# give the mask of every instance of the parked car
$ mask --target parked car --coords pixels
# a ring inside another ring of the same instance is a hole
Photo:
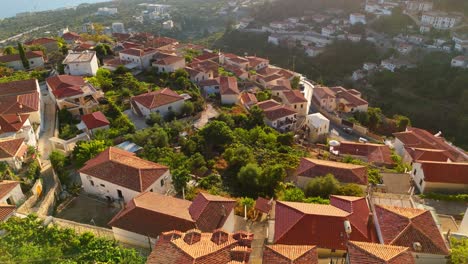
[[[344,127],[343,130],[345,133],[352,134],[353,133],[353,129],[349,127]]]

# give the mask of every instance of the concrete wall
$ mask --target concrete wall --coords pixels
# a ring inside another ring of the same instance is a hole
[[[235,228],[235,219],[234,210],[232,210],[225,222],[223,226],[222,225],[222,229],[228,232],[232,233],[236,231]]]
[[[239,95],[235,94],[232,95],[230,94],[228,95],[221,95],[221,103],[224,104],[228,105],[235,104],[239,101]]]
[[[82,173],[80,173],[80,177],[82,182],[82,186],[85,192],[91,194],[95,195],[103,199],[107,199],[109,197],[115,200],[119,200],[118,191],[119,189],[122,193],[125,204],[131,200],[141,192],[132,190],[104,180]],[[172,181],[171,176],[169,171],[168,171],[144,191],[151,191],[163,194],[165,194],[170,187]]]
[[[429,254],[419,253],[412,252],[413,258],[414,256],[415,262],[417,264],[446,264],[447,262],[446,256],[442,255]]]
[[[135,101],[135,102],[138,106],[144,116],[147,117],[149,116],[151,112],[158,112],[163,116],[167,115],[169,111],[169,107],[170,108],[176,113],[180,113],[185,101],[184,100],[180,100],[170,104],[164,105],[160,107],[152,109],[149,109],[139,103]]]
[[[152,249],[157,241],[156,238],[150,238],[146,236],[125,230],[119,228],[113,227],[112,228],[115,240],[119,241],[119,242],[136,246],[140,246],[139,247]]]
[[[152,67],[157,67],[157,72],[174,72],[179,69],[183,69],[185,66],[185,60],[180,60],[180,61],[170,65],[166,65],[158,64],[153,63]]]
[[[17,185],[17,186],[2,198],[0,198],[0,204],[7,204],[10,202],[16,205],[22,203],[25,199],[25,197],[21,189],[20,184]],[[9,200],[9,202],[6,201]]]
[[[68,64],[69,72],[70,75],[81,76],[95,76],[99,67],[98,63],[97,58],[95,55],[90,62],[76,63],[72,63]]]

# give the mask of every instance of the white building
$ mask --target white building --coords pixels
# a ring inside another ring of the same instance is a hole
[[[352,75],[352,79],[355,81],[357,81],[362,79],[366,76],[366,72],[365,74],[364,70],[359,69],[355,71],[354,71]]]
[[[81,116],[81,121],[77,126],[78,129],[83,131],[89,135],[91,137],[99,130],[104,130],[109,129],[110,125],[110,123],[103,113],[101,111],[97,111],[92,113]]]
[[[377,69],[377,64],[373,63],[364,63],[363,68],[363,70],[370,71],[375,69],[376,67]]]
[[[180,113],[185,101],[184,97],[181,96],[167,87],[161,90],[145,93],[131,98],[131,107],[134,112],[135,113],[140,116],[149,117],[151,112],[158,113],[162,116],[166,116],[169,112]]]
[[[65,73],[70,75],[81,76],[95,76],[99,67],[96,53],[97,52],[93,51],[86,50],[82,52],[76,52],[70,51],[67,56],[62,63],[67,66],[65,66]]]
[[[325,48],[321,47],[310,47],[306,49],[305,52],[309,57],[314,57],[324,52]]]
[[[171,30],[174,26],[174,22],[172,20],[168,20],[164,22],[163,21],[162,27],[163,25],[163,29],[167,30]]]
[[[455,47],[454,45],[455,50],[462,52],[464,52],[468,50],[468,35],[464,35],[454,34],[452,38],[452,39],[455,43]]]
[[[4,64],[8,67],[12,68],[15,70],[25,70],[21,58],[19,54],[13,54],[11,55],[6,55],[0,56],[0,63]],[[24,53],[29,63],[29,69],[32,69],[45,66],[44,65],[44,60],[43,53],[40,51],[29,51]]]
[[[393,72],[398,69],[405,67],[409,68],[414,66],[408,62],[402,60],[390,58],[391,59],[388,59],[382,60],[381,65],[381,67],[390,71]]]
[[[427,161],[417,161],[413,163],[412,177],[416,186],[421,193],[435,192],[440,193],[462,193],[468,189],[468,163],[445,162]]]
[[[453,15],[443,12],[424,12],[421,18],[421,24],[424,25],[430,25],[435,28],[437,29],[441,29],[442,30],[452,28],[454,27],[464,19],[461,15]]]
[[[213,94],[220,94],[222,104],[230,105],[235,104],[239,101],[240,97],[240,92],[238,88],[238,85],[236,77],[228,77],[222,76],[214,79],[205,80],[200,82],[199,85],[203,90],[204,93],[208,95]]]
[[[331,37],[336,31],[336,27],[333,25],[329,25],[325,27],[322,27],[321,32],[322,35],[327,37]]]
[[[281,36],[277,35],[271,34],[273,35],[269,35],[268,38],[268,43],[270,43],[274,45],[277,45],[278,46],[280,41],[280,37]]]
[[[116,8],[112,8],[104,7],[102,8],[98,8],[97,15],[103,15],[105,16],[118,14],[118,9]]]
[[[112,32],[115,33],[125,33],[125,28],[123,23],[119,22],[113,22],[111,28],[112,26]]]
[[[351,13],[350,16],[349,20],[351,25],[354,25],[358,23],[366,24],[366,18],[364,14],[356,13]]]
[[[165,166],[139,158],[133,153],[122,150],[114,147],[110,147],[92,159],[86,162],[85,166],[79,169],[82,186],[85,192],[111,201],[115,200],[119,201],[128,202],[140,193],[149,191],[164,194],[170,189],[172,179],[169,169]]]
[[[28,146],[24,143],[24,138],[18,138],[16,139],[8,139],[6,140],[0,139],[0,163],[5,162],[12,168],[19,171],[22,167],[22,163],[27,153]]]
[[[329,132],[330,122],[327,118],[320,113],[315,113],[307,116],[306,121],[306,125],[308,129],[309,137],[309,139],[313,142],[325,140]]]
[[[119,57],[121,61],[131,63],[129,64],[134,64],[138,69],[143,70],[148,68],[151,66],[151,62],[153,59],[154,55],[158,52],[156,49],[152,48],[146,48],[142,49],[134,48],[128,48],[130,49],[126,49],[119,52]]]
[[[296,124],[297,118],[297,112],[291,108],[287,106],[283,105],[271,99],[266,101],[260,102],[256,104],[259,108],[263,110],[264,116],[264,120],[267,125],[277,130],[282,132],[286,132],[294,129]]]
[[[408,1],[406,5],[406,12],[412,13],[413,12],[425,12],[432,11],[433,7],[433,2],[425,1]]]
[[[158,54],[154,56],[155,61],[152,63],[152,67],[156,68],[157,73],[158,72],[169,72],[169,73],[177,71],[178,69],[182,69],[186,67],[185,59],[184,57],[172,55],[170,54],[158,53]]]
[[[2,204],[17,205],[24,201],[25,197],[22,191],[20,186],[20,182],[16,181],[13,181],[4,180],[0,181],[0,205]]]
[[[468,64],[468,58],[464,56],[457,56],[451,60],[451,66],[454,67],[467,68]]]

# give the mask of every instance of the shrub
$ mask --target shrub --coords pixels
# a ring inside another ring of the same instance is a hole
[[[328,198],[330,194],[333,194],[337,192],[340,187],[339,183],[332,174],[327,174],[326,176],[318,177],[317,177],[313,179],[307,184],[306,191],[306,195],[308,196],[317,197]]]

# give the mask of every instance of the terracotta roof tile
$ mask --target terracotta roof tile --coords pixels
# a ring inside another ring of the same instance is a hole
[[[364,166],[345,163],[330,161],[307,158],[301,158],[300,164],[296,171],[296,175],[300,176],[312,178],[320,176],[324,176],[328,173],[333,174],[338,181],[346,183],[355,183],[359,184],[366,185],[368,181],[367,176],[367,168]]]
[[[189,212],[191,216],[196,222],[199,229],[203,231],[211,231],[215,229],[223,226],[229,215],[232,211],[236,205],[236,201],[232,199],[212,195],[202,192],[195,198],[189,208]]]
[[[81,38],[82,37],[78,34],[74,32],[67,32],[62,35],[62,38],[66,40],[77,40]]]
[[[331,87],[333,88],[329,88],[334,92],[336,97],[345,101],[348,106],[352,107],[356,107],[364,105],[368,105],[368,102],[363,99],[354,92],[350,92],[342,87]]]
[[[266,245],[263,254],[263,263],[299,263],[318,264],[318,257],[317,253],[316,246],[306,245],[290,245],[277,244],[273,245]]]
[[[404,247],[365,242],[351,241],[348,244],[348,252],[350,263],[358,263],[381,264],[400,264],[404,263],[413,264],[416,262],[410,252],[408,247]]]
[[[435,161],[446,162],[450,159],[449,156],[450,155],[447,150],[430,149],[418,148],[409,147],[405,147],[405,149],[412,159],[412,161]]]
[[[262,197],[258,197],[255,203],[255,209],[267,214],[271,211],[272,207],[273,200],[266,199]]]
[[[390,148],[387,146],[382,144],[364,143],[356,142],[342,141],[339,146],[335,148],[342,154],[366,157],[369,162],[379,164],[390,165],[394,164],[394,163],[391,157],[392,154]]]
[[[132,100],[137,102],[149,109],[153,109],[179,101],[184,100],[184,98],[175,92],[168,88],[165,88],[160,90],[146,93],[136,96],[132,97]]]
[[[110,125],[110,123],[103,113],[100,111],[96,111],[98,112],[93,112],[93,113],[81,116],[81,119],[88,129],[93,129]]]
[[[413,243],[418,242],[421,244],[423,253],[447,255],[449,252],[442,236],[430,212],[426,210],[411,208],[405,208],[392,206],[376,205],[375,208],[375,213],[377,217],[383,239],[386,244],[410,247],[409,248],[413,251]]]
[[[4,221],[15,212],[16,208],[14,205],[0,204],[0,222],[2,222]]]
[[[119,52],[121,54],[126,54],[128,55],[141,57],[147,55],[151,54],[155,54],[157,51],[156,49],[152,48],[138,49],[140,48],[128,48],[130,49],[126,49]]]
[[[29,118],[29,114],[22,114],[18,115],[14,114],[7,114],[3,115],[0,115],[0,134],[5,133],[18,132],[24,125],[28,119]]]
[[[220,94],[223,95],[238,95],[240,92],[238,88],[238,86],[237,79],[234,77],[229,77],[221,76],[223,77],[218,77],[220,78],[219,83],[220,81]]]
[[[51,77],[47,78],[46,81],[53,93],[56,98],[64,98],[79,95],[84,93],[82,88],[86,83],[83,77],[79,76],[61,75]]]
[[[302,93],[298,90],[289,90],[282,93],[287,101],[288,104],[305,103],[307,103],[307,101]]]
[[[42,37],[44,38],[39,38],[35,39],[25,42],[25,45],[42,45],[50,43],[57,43],[57,40],[53,39],[54,38],[50,38]]]
[[[29,113],[38,111],[40,103],[39,100],[38,84],[36,79],[30,79],[32,80],[16,81],[5,83],[0,83],[0,114],[6,114]]]
[[[18,156],[17,155],[17,154],[22,147],[23,146],[24,138],[17,138],[19,139],[5,140],[0,141],[0,159],[10,158]]]
[[[258,101],[256,97],[253,93],[246,92],[242,92],[240,98],[242,103],[249,106],[257,103]]]
[[[134,153],[128,152],[114,147],[110,147],[86,163],[84,167],[79,170],[79,172],[122,186],[135,191],[142,192],[148,189],[155,182],[169,170],[166,166],[155,163],[136,157]]]
[[[4,198],[5,196],[11,192],[14,188],[20,184],[18,181],[15,181],[4,180],[0,181],[0,199]]]
[[[21,61],[21,58],[19,54],[13,54],[11,55],[6,55],[0,56],[0,63],[5,63],[17,61]],[[29,51],[24,53],[27,59],[29,59],[42,57],[45,55],[41,52],[43,51]]]
[[[457,184],[468,184],[468,163],[443,162],[423,161],[416,161],[421,164],[421,167],[424,172],[424,180],[427,182],[450,183]]]

